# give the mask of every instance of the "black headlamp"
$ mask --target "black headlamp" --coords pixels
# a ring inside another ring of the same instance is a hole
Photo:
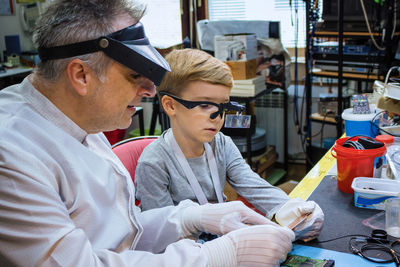
[[[139,22],[135,24],[123,29],[105,36],[100,37],[96,39],[76,43],[53,47],[41,47],[37,50],[42,61],[66,58],[101,51],[111,58],[149,79],[159,86],[166,71],[170,71],[169,63],[157,52],[155,48],[151,46],[148,39],[145,35],[143,24]]]
[[[214,106],[218,108],[218,111],[211,113],[210,116],[211,119],[215,119],[218,115],[223,116],[224,112],[231,110],[239,112],[243,112],[246,108],[244,106],[236,102],[232,101],[218,104],[213,102],[207,101],[193,101],[185,100],[176,96],[173,95],[166,92],[160,92],[159,94],[161,97],[165,95],[166,95],[172,98],[184,106],[188,109],[191,109],[197,107],[195,106],[204,105],[210,105]]]

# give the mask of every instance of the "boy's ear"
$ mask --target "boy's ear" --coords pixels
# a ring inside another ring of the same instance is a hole
[[[165,113],[170,117],[175,115],[176,111],[175,101],[172,98],[168,96],[163,96],[161,100],[162,107]]]
[[[88,67],[84,64],[82,60],[78,59],[74,59],[67,65],[67,69],[66,70],[68,78],[70,82],[76,93],[80,95],[80,96],[84,96],[87,95],[90,87],[89,86],[90,83],[93,79],[93,71],[90,71],[89,67]]]

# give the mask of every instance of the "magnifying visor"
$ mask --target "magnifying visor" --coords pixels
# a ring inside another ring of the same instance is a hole
[[[165,92],[160,92],[159,94],[161,97],[166,95],[172,98],[184,106],[188,109],[192,109],[198,106],[211,106],[212,114],[211,112],[210,117],[211,119],[215,119],[219,114],[222,118],[226,111],[230,111],[231,110],[239,112],[243,112],[246,108],[244,106],[236,102],[232,101],[218,104],[213,102],[207,101],[192,101],[186,100]]]
[[[102,51],[108,56],[113,59],[149,79],[157,85],[160,85],[162,79],[165,73],[170,70],[169,63],[159,54],[155,48],[151,46],[149,41],[145,34],[143,25],[139,22],[135,24],[105,36],[100,37],[96,39],[75,43],[53,47],[40,47],[38,51],[40,59],[43,61],[66,58]]]

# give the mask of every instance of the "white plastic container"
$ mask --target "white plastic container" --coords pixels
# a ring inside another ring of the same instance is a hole
[[[354,203],[356,207],[384,210],[385,208],[385,200],[389,198],[400,197],[400,181],[388,179],[373,178],[365,177],[358,177],[353,180],[351,188],[354,190]]]

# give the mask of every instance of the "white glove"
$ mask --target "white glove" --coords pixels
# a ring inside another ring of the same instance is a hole
[[[308,241],[318,237],[322,229],[323,224],[324,220],[324,214],[318,204],[313,201],[305,201],[301,199],[295,198],[296,199],[291,199],[287,202],[277,211],[275,215],[275,219],[280,225],[292,228],[292,225],[298,225],[293,228],[296,235],[296,239],[300,239],[304,241]]]
[[[183,230],[183,235],[187,236],[201,232],[205,232],[220,235],[227,233],[234,230],[249,226],[246,224],[251,224],[255,225],[262,224],[278,225],[249,208],[239,201],[232,201],[219,204],[207,204],[199,206],[191,206],[183,210],[181,218],[181,222]]]
[[[248,227],[231,232],[221,237],[205,243],[202,246],[202,251],[208,259],[210,267],[230,267],[234,266],[243,267],[256,267],[277,266],[286,259],[287,255],[292,249],[292,242],[295,237],[293,231],[285,227],[269,225],[257,225]]]

